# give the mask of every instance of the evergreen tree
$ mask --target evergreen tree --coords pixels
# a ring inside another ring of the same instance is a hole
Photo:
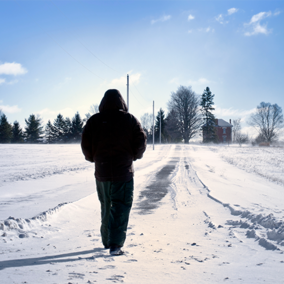
[[[217,136],[215,128],[215,117],[212,112],[216,108],[213,108],[214,103],[213,100],[215,95],[211,92],[209,86],[208,88],[207,86],[202,95],[200,104],[202,108],[202,112],[204,121],[204,123],[202,127],[203,135],[203,142],[217,142]]]
[[[24,135],[22,130],[18,121],[16,121],[13,123],[12,130],[12,138],[11,142],[14,143],[23,143],[24,141]]]
[[[12,136],[12,127],[7,120],[7,118],[5,114],[2,114],[0,118],[0,143],[10,143]]]
[[[83,129],[83,122],[81,118],[79,113],[77,112],[73,118],[72,119],[72,140],[75,141],[79,141],[81,140],[81,136]]]
[[[52,144],[50,143],[55,143],[57,139],[56,131],[50,120],[49,120],[45,128],[45,136],[47,143]]]
[[[165,119],[165,114],[163,110],[161,109],[160,109],[156,117],[155,128],[155,140],[158,142],[160,138],[160,116],[161,118],[161,142],[164,143],[166,139],[166,135],[165,128],[166,124]]]
[[[67,117],[65,120],[65,134],[66,142],[70,141],[72,138],[72,132],[73,134],[72,127],[72,123],[70,119],[70,118]]]
[[[60,114],[58,114],[58,115],[54,121],[53,126],[54,126],[54,130],[56,135],[56,142],[66,142],[66,123],[64,117]]]
[[[42,141],[43,128],[41,120],[37,115],[37,117],[33,114],[29,116],[28,120],[26,119],[25,118],[26,125],[25,130],[25,134],[26,142],[31,143],[38,143]]]

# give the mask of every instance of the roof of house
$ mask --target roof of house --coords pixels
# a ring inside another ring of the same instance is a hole
[[[222,119],[217,119],[218,123],[218,126],[223,127],[233,127],[233,125],[231,125],[231,124],[227,122]]]

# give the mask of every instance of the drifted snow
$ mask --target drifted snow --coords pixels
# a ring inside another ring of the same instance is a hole
[[[284,229],[283,220],[284,188],[280,174],[284,167],[282,161],[283,149],[275,148],[270,149],[189,145],[156,145],[155,151],[148,147],[143,159],[135,162],[135,192],[133,208],[130,217],[127,240],[124,248],[127,254],[113,258],[102,246],[99,233],[100,219],[100,209],[95,190],[95,184],[93,176],[93,165],[84,161],[79,145],[0,145],[0,221],[0,259],[1,283],[190,283],[283,283],[284,269]]]

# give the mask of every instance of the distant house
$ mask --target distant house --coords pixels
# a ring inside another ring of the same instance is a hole
[[[231,119],[229,124],[228,122],[227,122],[222,119],[215,119],[214,124],[213,124],[217,138],[215,141],[221,143],[226,142],[224,143],[232,142],[232,129],[233,125],[231,125]],[[204,125],[203,128],[203,142],[204,142],[208,141],[208,137]]]
[[[231,120],[230,118],[230,123],[227,122],[222,119],[215,119],[215,124],[216,132],[219,142],[232,142],[232,129],[233,125],[231,124]]]

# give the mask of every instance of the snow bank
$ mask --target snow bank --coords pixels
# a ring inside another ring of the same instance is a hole
[[[39,227],[43,226],[46,221],[53,215],[59,212],[62,207],[68,203],[60,203],[62,204],[58,204],[55,208],[50,209],[35,216],[31,218],[25,219],[19,218],[15,218],[11,216],[5,220],[0,222],[0,233],[2,237],[9,237],[9,238],[17,236],[20,238],[26,238],[30,236],[28,235],[37,235],[37,230],[38,232]]]

